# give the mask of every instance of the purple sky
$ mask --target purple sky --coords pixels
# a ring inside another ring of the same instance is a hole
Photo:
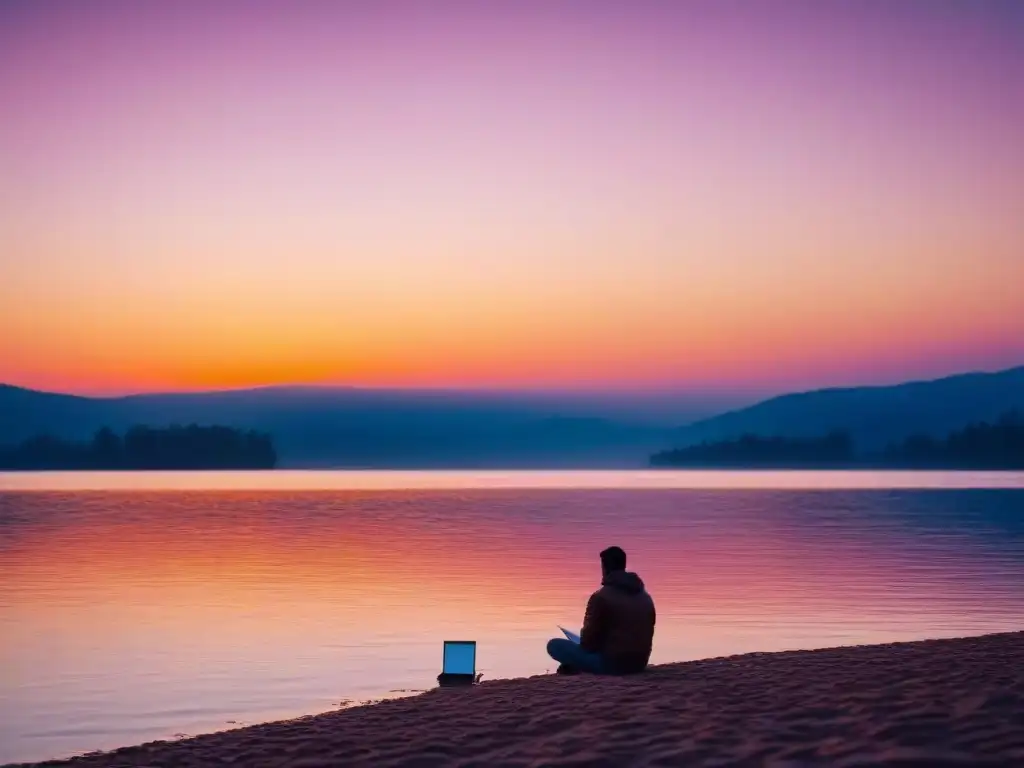
[[[0,201],[1,267],[0,381],[85,393],[303,382],[423,386],[785,388],[900,379],[1024,363],[1024,2],[577,2],[573,3],[93,2],[6,2],[0,6]]]

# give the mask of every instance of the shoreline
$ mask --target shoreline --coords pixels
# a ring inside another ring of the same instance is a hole
[[[187,768],[212,765],[321,767],[356,766],[700,765],[709,762],[733,765],[1024,765],[1024,631],[974,637],[743,655],[654,666],[642,675],[623,678],[548,675],[485,682],[470,689],[434,689],[418,695],[172,741],[160,741],[70,758],[8,765],[3,768],[157,768]]]

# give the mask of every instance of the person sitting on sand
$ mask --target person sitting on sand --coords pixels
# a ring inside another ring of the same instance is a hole
[[[642,580],[635,573],[626,571],[626,552],[614,545],[601,552],[602,586],[589,597],[579,644],[567,639],[551,639],[546,648],[551,658],[560,663],[558,674],[585,672],[597,674],[630,674],[642,672],[647,666],[652,649],[656,613],[653,599],[646,591]]]

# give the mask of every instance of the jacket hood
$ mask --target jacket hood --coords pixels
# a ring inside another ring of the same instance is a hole
[[[640,577],[634,572],[622,571],[616,571],[606,575],[602,581],[602,585],[612,588],[620,590],[629,594],[636,594],[644,591],[644,584]]]

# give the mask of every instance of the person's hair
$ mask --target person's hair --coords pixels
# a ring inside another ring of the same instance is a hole
[[[627,561],[625,551],[617,546],[613,546],[601,551],[600,556],[602,566],[607,572],[625,570]]]

